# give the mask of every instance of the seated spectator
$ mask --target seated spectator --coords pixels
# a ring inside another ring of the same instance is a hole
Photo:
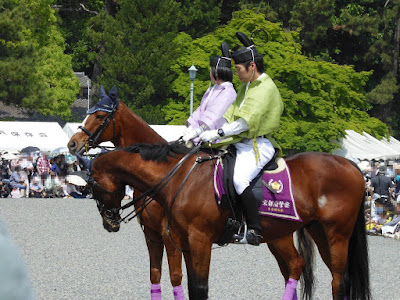
[[[392,220],[384,224],[382,228],[381,227],[382,234],[394,234],[396,229],[396,225],[400,224],[400,202],[398,202],[396,206],[396,212],[397,214],[393,216]]]
[[[381,234],[383,230],[381,230],[384,225],[392,220],[392,217],[390,213],[385,209],[384,205],[378,203],[374,201],[373,202],[373,206],[375,206],[370,209],[371,213],[371,217],[367,220],[366,224],[366,228],[368,232]]]
[[[47,177],[44,183],[45,190],[47,195],[53,197],[57,197],[61,198],[65,196],[61,182],[58,177],[55,173],[51,173],[51,175]]]
[[[22,194],[19,188],[12,188],[12,190],[10,194],[10,197],[13,198],[21,198],[22,196]]]
[[[25,181],[24,175],[22,173],[21,169],[19,165],[18,164],[15,168],[15,171],[13,171],[10,177],[10,183],[13,190],[14,190],[18,189],[18,193],[21,189],[23,192],[24,193],[20,193],[24,195],[26,190],[27,190],[27,185]],[[16,194],[16,191],[13,193]]]
[[[31,182],[30,185],[30,197],[39,198],[46,197],[46,193],[44,187],[41,183],[39,178],[35,176],[36,177],[33,177]]]
[[[79,187],[78,187],[75,185],[67,182],[66,188],[67,194],[64,198],[85,198],[81,192],[79,191]]]

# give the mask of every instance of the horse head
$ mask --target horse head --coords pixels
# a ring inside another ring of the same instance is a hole
[[[101,86],[100,93],[100,99],[97,104],[87,111],[87,116],[83,123],[83,126],[80,126],[80,131],[73,135],[68,143],[69,152],[74,153],[76,152],[81,153],[85,150],[97,145],[105,141],[114,141],[116,137],[116,124],[115,115],[119,108],[120,102],[117,96],[117,90],[115,85],[111,90],[107,96],[103,86]]]
[[[84,158],[77,154],[78,160],[83,167],[89,171],[88,176],[89,174],[88,184],[91,190],[93,197],[97,204],[98,209],[103,221],[103,227],[109,232],[115,232],[119,231],[121,219],[120,215],[121,201],[125,195],[125,185],[114,178],[113,173],[109,173],[109,168],[104,167],[103,162],[104,161],[105,166],[110,166],[113,161],[107,161],[107,157],[101,162],[96,164],[96,159],[90,160]],[[102,155],[97,156],[101,157]]]

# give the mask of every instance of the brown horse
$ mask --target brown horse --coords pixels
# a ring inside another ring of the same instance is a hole
[[[116,147],[123,147],[135,143],[168,143],[159,135],[145,122],[128,108],[123,102],[119,102],[118,109],[115,108],[117,103],[114,101],[111,106],[116,110],[109,112],[99,110],[89,115],[84,124],[83,130],[73,135],[68,143],[68,147],[71,153],[80,152],[93,146],[105,141],[112,141]],[[165,245],[169,267],[171,284],[176,288],[180,287],[182,279],[182,254],[171,243],[169,238],[165,234],[163,218],[165,214],[163,209],[157,202],[153,201],[142,211],[139,219],[145,235],[150,261],[150,282],[155,285],[160,283],[164,245]],[[109,230],[116,231],[119,227],[119,223],[113,225]],[[144,202],[140,201],[134,205],[138,209]],[[106,218],[103,226],[108,226]],[[136,196],[138,191],[136,188],[135,194]]]
[[[364,222],[364,181],[361,173],[357,167],[344,158],[324,153],[301,153],[285,159],[291,171],[294,195],[296,199],[296,208],[303,222],[296,222],[261,216],[264,239],[278,262],[285,280],[299,280],[304,267],[311,268],[309,253],[305,252],[303,258],[293,245],[293,232],[305,228],[315,241],[323,260],[332,273],[332,299],[370,299],[367,243]],[[165,187],[157,195],[156,200],[164,209],[169,217],[167,223],[172,243],[183,252],[187,270],[189,295],[190,299],[208,299],[208,278],[212,244],[217,241],[222,232],[229,210],[221,208],[216,204],[212,182],[213,162],[208,161],[197,165],[192,169],[196,161],[197,155],[191,155],[184,161]],[[183,156],[184,151],[177,145],[152,145],[140,144],[103,154],[94,160],[91,168],[93,192],[103,218],[118,223],[124,186],[128,184],[143,191],[154,188],[174,167]],[[310,281],[305,283],[306,299],[311,297]],[[297,299],[296,292],[287,294],[287,287],[283,299]],[[183,185],[181,184],[191,168],[192,171]],[[300,239],[304,241],[304,231],[300,230]]]
[[[153,143],[158,142],[165,142],[151,127],[120,102],[119,108],[112,113],[106,113],[102,111],[97,111],[88,117],[84,125],[87,133],[79,132],[73,136],[68,144],[71,152],[83,150],[87,144],[91,133],[95,133],[90,137],[95,144],[105,141],[113,141],[116,146],[125,146],[130,143],[143,142]],[[172,246],[169,239],[162,228],[164,213],[161,207],[154,201],[147,206],[142,215],[141,220],[144,227],[150,258],[150,278],[152,283],[159,283],[161,275],[161,265],[163,249],[162,241],[166,243],[167,254],[169,263],[171,281],[174,286],[181,285],[181,254]],[[308,237],[304,233],[304,227],[311,234],[320,249],[321,254],[326,264],[333,273],[335,269],[341,269],[332,260],[330,246],[333,233],[331,227],[323,224],[329,222],[322,219],[319,221],[311,222],[299,230],[300,242],[309,243]],[[340,197],[340,186],[351,186],[354,180],[341,182],[336,188],[333,184],[337,178],[331,183],[329,177],[317,182],[321,190],[310,197],[315,202],[317,198],[322,204],[327,199]],[[312,247],[306,245],[300,245],[300,252],[305,251],[304,255],[306,266],[303,273],[305,281],[304,293],[310,295],[313,281],[311,269],[306,267],[312,265],[308,258],[312,257]],[[273,243],[269,243],[270,250],[275,255],[286,281],[289,277],[288,267],[277,252]],[[368,273],[361,285],[357,287],[358,279],[352,281],[351,286],[354,291],[365,290],[365,294],[369,295],[368,284]],[[338,275],[335,275],[332,283],[333,295],[338,289]],[[320,198],[316,197],[326,189],[330,190],[329,195],[336,193],[328,198],[324,197]],[[357,192],[355,191],[351,201],[357,209]],[[339,171],[343,168],[354,169],[346,160]],[[362,242],[360,246],[361,251],[365,252],[364,259],[360,264],[367,261],[366,253],[363,249]],[[321,166],[309,166],[313,173]],[[303,182],[311,185],[313,177]],[[292,237],[283,236],[282,241],[288,239],[292,242]],[[340,231],[346,227],[338,225]],[[301,190],[294,189],[296,193],[301,193]],[[287,161],[292,161],[297,157],[292,157]],[[362,240],[363,233],[358,233]],[[347,285],[346,294],[350,293]],[[134,206],[139,207],[141,203],[138,203]],[[331,178],[336,176],[328,174]],[[344,196],[344,200],[350,196]],[[368,264],[364,269],[368,270]],[[303,172],[308,173],[304,168]],[[293,164],[297,164],[295,159]],[[303,263],[300,258],[299,263]],[[314,207],[312,203],[308,204]],[[316,214],[315,210],[312,215]]]

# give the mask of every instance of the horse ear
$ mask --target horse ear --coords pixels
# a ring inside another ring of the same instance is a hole
[[[115,84],[111,90],[110,89],[109,96],[112,100],[113,101],[115,102],[117,98],[117,86],[116,88]]]
[[[229,49],[229,45],[225,42],[224,41],[221,45],[221,50],[223,58],[224,57],[230,57]]]
[[[101,85],[100,90],[100,99],[101,99],[107,96],[106,91],[105,93],[104,87],[105,86]]]
[[[245,47],[249,47],[249,46],[253,45],[253,43],[244,33],[240,32],[236,32],[236,36]]]

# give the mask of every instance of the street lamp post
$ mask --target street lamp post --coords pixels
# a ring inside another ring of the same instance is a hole
[[[88,100],[88,104],[87,102],[88,106],[88,111],[90,108],[90,80],[88,76],[87,78],[87,84]]]
[[[198,70],[194,65],[193,63],[192,66],[188,69],[189,75],[191,81],[190,90],[190,116],[193,112],[193,94],[194,86],[193,81],[195,80],[196,74]]]

